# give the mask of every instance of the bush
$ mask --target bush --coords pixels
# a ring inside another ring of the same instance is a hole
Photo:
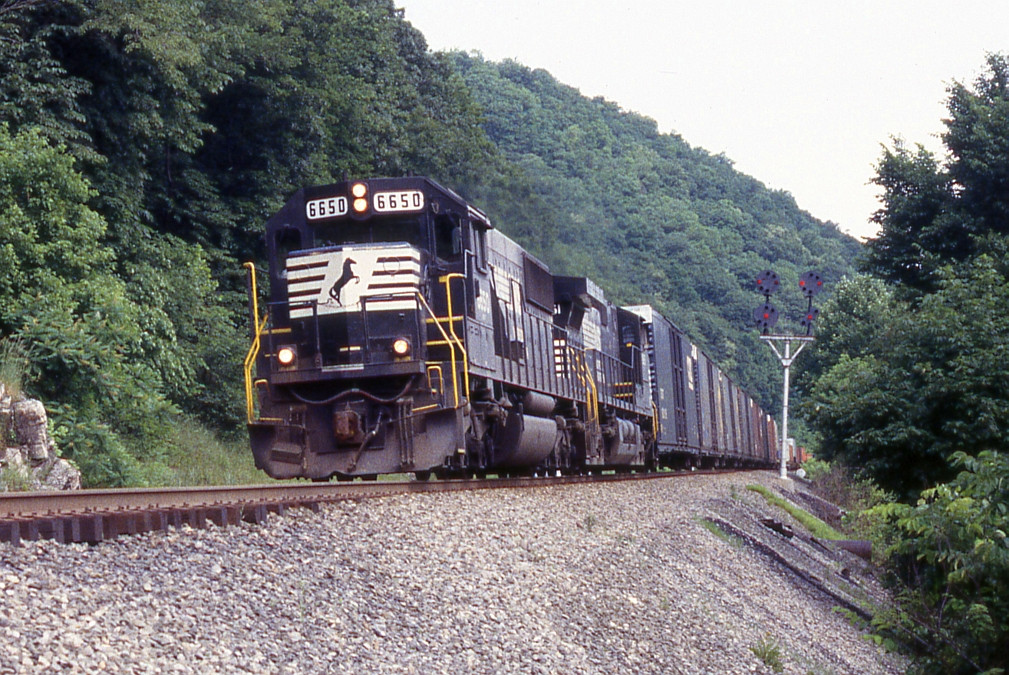
[[[7,394],[16,400],[21,395],[25,377],[29,367],[30,359],[29,352],[22,339],[14,337],[6,337],[0,340],[0,384]]]
[[[890,522],[891,545],[888,551],[888,566],[898,584],[896,609],[879,614],[875,624],[907,641],[917,651],[920,673],[948,673],[1003,672],[1009,665],[1009,575],[1009,489],[1009,455],[988,451],[973,457],[961,452],[955,453],[952,464],[962,470],[953,481],[923,491],[917,505],[888,504],[872,510]]]
[[[890,496],[865,475],[837,462],[829,462],[813,458],[803,464],[815,492],[825,500],[840,507],[843,517],[839,518],[833,517],[827,519],[830,524],[844,530],[851,538],[873,540],[873,550],[879,551],[884,549],[880,517],[871,515],[872,508],[890,501]]]

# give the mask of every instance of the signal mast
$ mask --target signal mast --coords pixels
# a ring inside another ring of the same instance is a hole
[[[812,307],[812,298],[822,290],[823,280],[820,274],[810,271],[803,275],[799,281],[800,290],[808,300],[806,312],[799,324],[807,330],[804,336],[794,335],[770,334],[770,329],[774,327],[778,319],[778,310],[770,303],[770,296],[776,292],[780,286],[780,280],[777,274],[769,269],[757,276],[756,289],[765,296],[764,304],[753,311],[753,316],[756,324],[761,330],[761,339],[767,343],[778,358],[783,368],[783,391],[780,472],[780,479],[787,480],[788,409],[789,399],[790,365],[808,343],[815,341],[812,331],[813,325],[819,314],[819,309]],[[792,345],[797,345],[793,354]],[[782,343],[781,351],[777,343]]]

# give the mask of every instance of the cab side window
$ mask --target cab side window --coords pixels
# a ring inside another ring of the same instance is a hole
[[[461,222],[456,214],[441,214],[435,217],[435,238],[436,256],[444,260],[454,260],[461,256],[463,247]]]

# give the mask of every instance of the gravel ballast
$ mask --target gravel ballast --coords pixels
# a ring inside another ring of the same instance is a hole
[[[175,530],[116,540],[92,547],[31,541],[18,548],[0,545],[0,673],[29,672],[482,673],[770,673],[766,647],[776,647],[786,673],[899,673],[906,664],[872,645],[835,607],[835,600],[752,546],[720,538],[703,526],[702,519],[723,520],[746,531],[753,513],[788,519],[744,486],[759,482],[775,489],[785,485],[771,471],[593,485],[402,496],[325,506],[319,514],[298,508],[261,526]]]

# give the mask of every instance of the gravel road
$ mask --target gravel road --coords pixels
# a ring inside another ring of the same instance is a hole
[[[606,485],[403,496],[334,505],[320,511],[294,510],[261,526],[176,530],[117,540],[96,546],[30,542],[19,548],[0,544],[0,673],[44,672],[193,673],[773,673],[751,648],[776,645],[786,673],[900,673],[904,662],[872,646],[833,606],[833,600],[750,546],[733,545],[701,526],[703,517],[734,522],[762,512],[787,521],[744,486],[755,481],[776,489],[782,484],[772,472],[698,476]]]

